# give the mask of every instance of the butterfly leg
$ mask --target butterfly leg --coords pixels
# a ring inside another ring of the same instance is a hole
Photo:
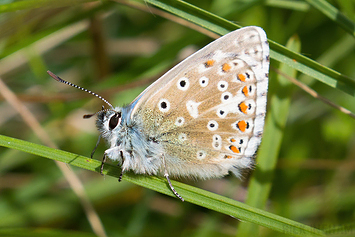
[[[101,137],[101,133],[98,138],[97,142],[92,152],[91,153],[91,157],[90,155],[91,159],[92,159],[95,152],[100,142]]]
[[[184,200],[177,192],[172,185],[170,180],[166,165],[165,161],[165,157],[163,154],[164,173],[164,176],[167,180],[170,188],[177,198],[178,197],[181,201],[185,201]]]
[[[121,182],[122,180],[122,176],[123,178],[124,171],[121,171],[121,173],[118,179],[118,182]]]
[[[121,182],[122,181],[122,177],[124,173],[124,171],[122,168],[121,173],[118,179],[118,182]],[[122,165],[124,161],[124,158],[122,150],[121,149],[120,153],[122,161]],[[119,163],[118,165],[120,165]]]
[[[106,158],[106,154],[104,154],[101,165],[100,170],[100,174],[103,175],[103,171],[104,165],[106,161],[107,157]]]

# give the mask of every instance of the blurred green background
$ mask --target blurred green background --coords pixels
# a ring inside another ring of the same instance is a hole
[[[98,93],[115,105],[124,105],[129,103],[152,82],[174,65],[190,54],[213,40],[204,34],[166,13],[145,2],[125,1],[19,1],[5,0],[0,5],[0,78],[35,116],[50,138],[60,149],[89,157],[98,137],[94,118],[83,120],[81,116],[99,111],[102,104],[100,100],[85,93],[56,82],[47,75],[46,71],[50,70],[64,79]],[[275,168],[270,171],[271,189],[267,196],[265,210],[301,223],[321,229],[341,229],[346,234],[354,234],[355,204],[355,122],[353,118],[327,105],[293,85],[289,85],[287,95],[290,103],[286,125],[281,128],[282,138]],[[118,183],[116,179],[108,176],[103,177],[97,173],[70,166],[83,183],[88,197],[98,214],[108,236],[238,236],[239,220],[138,186],[125,181]],[[52,160],[0,147],[0,232],[23,236],[31,230],[43,230],[34,236],[94,236],[82,206],[58,168]],[[355,39],[334,21],[304,1],[210,0],[206,1],[188,0],[191,4],[243,26],[254,25],[263,27],[270,39],[283,45],[292,37],[300,46],[300,53],[351,78],[355,78]],[[43,144],[10,104],[1,97],[0,112],[0,134],[36,143]],[[242,181],[230,176],[219,180],[200,181],[182,180],[184,182],[245,203],[251,172]],[[354,97],[298,72],[297,78],[331,101],[350,110],[355,111]],[[329,2],[351,20],[355,20],[355,1],[335,0]],[[269,97],[278,93],[277,72],[270,70]],[[257,236],[288,236],[262,227]],[[101,142],[93,158],[100,160],[106,146]],[[279,69],[279,63],[272,60],[270,65]]]

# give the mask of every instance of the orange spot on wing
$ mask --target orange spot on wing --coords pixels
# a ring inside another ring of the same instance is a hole
[[[237,76],[240,81],[245,82],[246,78],[244,74],[238,74]]]
[[[222,70],[225,72],[229,71],[231,68],[232,67],[228,64],[226,63],[222,65]]]
[[[242,101],[239,105],[239,107],[240,111],[244,113],[245,115],[247,112],[247,110],[248,106],[243,102]]]
[[[235,142],[237,141],[233,138],[231,138],[230,140],[231,142]]]
[[[227,155],[225,155],[225,159],[229,159],[233,158],[233,156]]]
[[[242,90],[242,91],[245,96],[248,96],[248,91],[249,93],[247,86],[245,86]]]
[[[206,67],[210,67],[214,65],[215,61],[216,60],[209,59],[211,60],[208,60],[205,64]]]
[[[232,145],[228,148],[233,152],[236,153],[240,153],[239,149],[236,147]]]
[[[237,125],[240,131],[245,132],[247,125],[247,123],[243,120],[242,120],[238,122]]]

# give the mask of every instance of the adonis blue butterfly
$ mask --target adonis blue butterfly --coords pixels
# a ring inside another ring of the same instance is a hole
[[[171,184],[169,176],[205,179],[223,177],[230,172],[239,177],[241,169],[252,168],[255,154],[262,137],[266,109],[269,63],[269,48],[265,32],[260,27],[250,26],[232,32],[212,42],[177,65],[156,81],[140,94],[132,103],[124,107],[114,107],[102,97],[92,92],[64,80],[49,72],[52,77],[59,81],[86,91],[102,99],[111,108],[102,110],[96,113],[97,119],[96,124],[102,138],[106,140],[111,147],[105,151],[101,171],[106,158],[119,162],[122,168],[122,175],[127,169],[139,174],[154,175],[164,175],[175,195],[184,200],[175,190]]]

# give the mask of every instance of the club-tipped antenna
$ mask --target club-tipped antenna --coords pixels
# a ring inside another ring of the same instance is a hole
[[[82,87],[76,85],[70,82],[64,80],[56,75],[50,71],[48,70],[47,72],[51,77],[57,81],[65,84],[76,88],[84,91],[97,97],[103,101],[113,109],[115,108],[105,99],[101,96],[93,92]]]

